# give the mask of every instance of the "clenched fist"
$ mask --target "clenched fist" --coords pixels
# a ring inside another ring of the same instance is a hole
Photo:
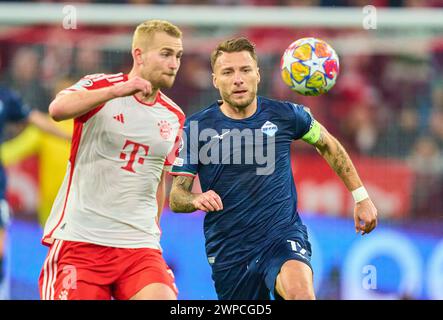
[[[377,210],[374,205],[370,198],[366,199],[356,203],[354,210],[354,218],[356,233],[361,233],[363,235],[371,232],[377,225]]]
[[[149,96],[152,92],[152,86],[150,82],[140,77],[136,76],[127,81],[116,85],[111,87],[110,89],[114,97],[123,97],[133,95],[139,92],[142,92],[144,96]]]
[[[215,211],[219,211],[223,209],[223,205],[220,197],[217,193],[212,190],[207,191],[207,192],[197,195],[192,202],[192,203],[197,210],[201,210],[206,212]]]

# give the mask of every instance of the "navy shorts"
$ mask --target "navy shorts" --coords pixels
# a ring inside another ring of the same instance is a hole
[[[312,269],[311,262],[311,246],[308,240],[306,232],[292,232],[290,235],[284,238],[277,239],[266,247],[259,248],[253,256],[244,263],[230,267],[221,269],[213,268],[212,275],[219,300],[271,300],[271,295],[277,299],[282,299],[275,291],[275,282],[283,264],[289,260],[298,260],[308,265]]]
[[[0,229],[3,229],[8,224],[9,220],[9,208],[8,204],[5,199],[0,199]]]

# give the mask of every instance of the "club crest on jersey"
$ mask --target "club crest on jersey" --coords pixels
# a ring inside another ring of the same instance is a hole
[[[265,134],[271,137],[273,137],[278,130],[278,128],[276,125],[269,121],[266,121],[264,125],[261,127],[261,131]]]
[[[171,137],[172,129],[172,128],[169,122],[165,120],[161,120],[158,124],[160,131],[160,135],[163,139],[167,140]]]
[[[76,84],[72,86],[73,88],[78,89],[90,87],[94,84],[91,79],[81,79],[81,80],[76,83]]]

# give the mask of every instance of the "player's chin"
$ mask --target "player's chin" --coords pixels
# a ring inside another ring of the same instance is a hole
[[[175,77],[175,76],[166,75],[162,77],[158,80],[158,88],[163,89],[169,89],[174,85]]]
[[[159,82],[159,88],[166,89],[168,89],[172,87],[175,81],[175,77],[168,77],[168,79],[163,79],[160,81]]]
[[[242,109],[247,107],[253,102],[254,98],[254,94],[250,93],[251,94],[246,94],[239,96],[235,95],[231,95],[230,100],[233,102],[230,104],[238,108]]]

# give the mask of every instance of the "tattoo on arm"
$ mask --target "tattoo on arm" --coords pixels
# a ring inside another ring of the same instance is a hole
[[[352,164],[349,157],[343,147],[338,141],[334,141],[335,145],[335,148],[337,151],[333,159],[333,163],[332,166],[339,176],[341,176],[343,172],[344,173],[348,174],[351,172],[351,168]]]
[[[361,182],[357,172],[349,156],[343,146],[330,134],[327,131],[324,127],[322,127],[319,140],[314,144],[318,151],[325,159],[331,167],[343,181],[349,190],[353,190],[357,187],[361,185]]]
[[[320,135],[320,136],[317,142],[313,144],[314,146],[320,154],[324,157],[325,157],[325,154],[330,150],[331,136],[327,130],[322,126],[321,128]]]
[[[195,211],[196,209],[192,203],[194,196],[191,191],[193,183],[193,177],[179,176],[175,176],[173,180],[171,191],[169,199],[170,203],[170,208],[175,212],[182,212],[187,213]]]
[[[320,136],[318,140],[315,144],[315,147],[320,151],[318,152],[322,153],[321,151],[326,147],[325,138],[325,133],[326,135],[325,129],[324,131],[322,127],[322,130],[320,132]]]
[[[173,186],[175,186],[189,192],[191,191],[193,183],[193,178],[184,176],[178,176],[174,178],[173,182]]]

